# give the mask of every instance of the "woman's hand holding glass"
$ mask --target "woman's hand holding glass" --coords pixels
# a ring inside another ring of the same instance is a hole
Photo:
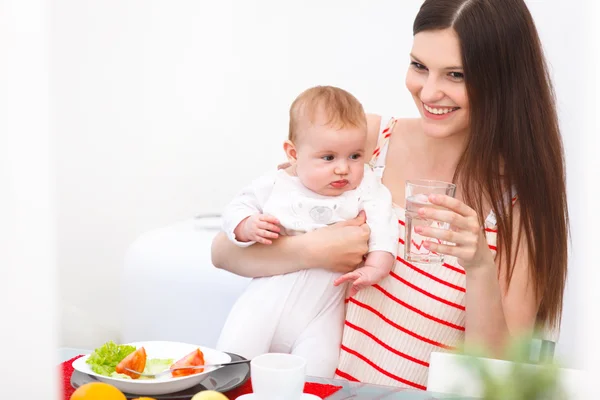
[[[483,227],[481,227],[477,213],[463,202],[450,196],[437,194],[428,196],[430,202],[441,208],[425,207],[418,209],[419,216],[427,219],[450,224],[450,229],[442,229],[429,226],[415,226],[415,231],[420,235],[441,241],[443,243],[437,243],[433,241],[426,241],[422,244],[431,251],[441,254],[457,257],[459,264],[467,270],[484,265],[494,265],[493,255],[488,246]]]

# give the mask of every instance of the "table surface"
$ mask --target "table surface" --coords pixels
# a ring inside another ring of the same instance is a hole
[[[406,389],[384,386],[366,384],[335,379],[330,379],[308,376],[307,381],[334,385],[343,387],[338,391],[326,400],[372,400],[376,399],[395,400],[436,400],[441,399],[468,400],[465,398],[451,395],[428,392],[417,390]],[[79,355],[92,353],[89,349],[73,348],[62,347],[58,349],[58,359],[60,363]]]

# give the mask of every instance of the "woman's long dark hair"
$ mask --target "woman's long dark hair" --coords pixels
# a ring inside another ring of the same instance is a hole
[[[459,37],[463,67],[470,108],[470,137],[453,179],[462,186],[465,202],[475,209],[483,219],[485,202],[490,202],[497,219],[499,257],[505,257],[508,266],[507,281],[508,286],[513,273],[518,246],[522,233],[527,240],[531,278],[540,304],[536,322],[554,328],[560,323],[567,270],[568,217],[563,149],[556,110],[554,92],[538,35],[533,19],[523,0],[425,0],[414,22],[413,33],[450,28],[454,29]],[[513,241],[513,208],[509,194],[512,187],[516,191],[520,214],[517,242]]]

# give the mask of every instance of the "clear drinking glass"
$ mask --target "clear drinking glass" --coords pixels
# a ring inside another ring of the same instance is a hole
[[[407,180],[405,187],[406,210],[405,213],[406,224],[405,229],[405,236],[404,257],[406,261],[414,263],[443,263],[444,256],[429,250],[422,245],[427,240],[432,241],[437,240],[417,234],[413,229],[417,226],[430,226],[442,229],[449,229],[449,224],[425,219],[421,218],[418,214],[418,210],[423,207],[441,208],[430,203],[427,197],[432,194],[440,194],[455,197],[456,184],[441,181],[429,180]]]

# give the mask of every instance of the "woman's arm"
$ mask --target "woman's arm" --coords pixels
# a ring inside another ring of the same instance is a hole
[[[506,257],[501,257],[502,262],[498,265],[484,265],[480,268],[473,268],[467,272],[466,315],[466,344],[483,344],[500,355],[510,338],[531,335],[534,331],[539,302],[535,293],[530,273],[529,256],[526,235],[522,234],[519,242],[518,237],[519,229],[518,222],[520,217],[518,204],[514,207],[513,246],[512,252],[516,255],[515,267],[508,288],[506,282],[506,276],[508,272],[509,262]]]
[[[368,242],[370,231],[365,222],[365,216],[362,212],[357,218],[304,234],[290,237],[283,236],[273,241],[271,245],[256,244],[246,248],[241,248],[230,242],[224,233],[219,233],[213,240],[211,251],[213,265],[238,275],[249,277],[259,277],[283,274],[311,268],[325,268],[333,271],[345,273],[354,269],[362,262],[364,254],[368,253]]]

